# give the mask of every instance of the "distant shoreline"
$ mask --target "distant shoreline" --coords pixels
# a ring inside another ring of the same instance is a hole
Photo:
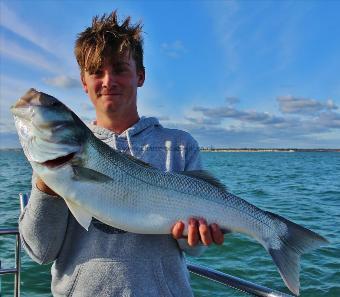
[[[340,152],[340,148],[336,149],[316,148],[306,148],[302,149],[294,148],[220,148],[204,147],[200,147],[200,151],[203,152]],[[22,151],[22,148],[0,148],[0,151]]]
[[[234,148],[213,148],[201,147],[200,150],[202,152],[340,152],[340,149],[327,149],[323,148],[309,149],[286,148]]]

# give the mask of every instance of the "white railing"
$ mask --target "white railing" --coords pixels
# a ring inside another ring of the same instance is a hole
[[[228,274],[219,271],[202,265],[194,264],[188,261],[187,263],[188,270],[192,273],[208,279],[214,281],[232,288],[245,293],[260,297],[294,297],[288,294],[271,289],[251,282]]]
[[[20,295],[20,281],[21,263],[21,259],[20,255],[21,251],[21,244],[18,229],[14,228],[0,228],[0,236],[3,235],[16,235],[16,239],[15,260],[15,266],[12,268],[2,268],[1,265],[1,258],[0,261],[0,277],[1,275],[10,274],[14,274],[14,295],[15,297],[19,297]],[[1,295],[1,290],[0,292],[0,297]]]

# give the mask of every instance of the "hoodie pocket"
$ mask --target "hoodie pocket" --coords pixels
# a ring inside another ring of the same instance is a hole
[[[150,260],[120,260],[95,259],[81,265],[72,289],[69,296],[76,297],[89,297],[98,296],[102,297],[117,296],[128,297],[126,296],[143,297],[147,296],[154,297],[173,297],[178,295],[172,295],[165,280],[161,263]]]

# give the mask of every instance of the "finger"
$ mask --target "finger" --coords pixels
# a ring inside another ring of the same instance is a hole
[[[39,176],[36,181],[36,187],[41,191],[47,194],[54,196],[58,196],[52,189],[51,190]]]
[[[176,239],[178,239],[182,238],[183,233],[185,225],[182,221],[178,221],[173,227],[171,232],[173,237]]]
[[[199,232],[201,240],[204,245],[210,245],[212,242],[212,238],[210,229],[207,223],[204,219],[200,219],[199,222]]]
[[[189,218],[188,233],[188,244],[191,246],[195,246],[197,245],[199,241],[198,226],[197,220],[196,220],[192,218],[190,220]]]
[[[214,224],[211,225],[211,231],[213,240],[215,243],[216,244],[221,245],[224,241],[224,236],[221,230],[218,225],[214,223]]]

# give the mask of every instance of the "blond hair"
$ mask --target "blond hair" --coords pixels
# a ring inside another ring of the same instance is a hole
[[[94,73],[102,67],[104,58],[112,58],[118,54],[123,54],[128,53],[132,56],[136,63],[137,71],[144,71],[143,58],[143,39],[141,35],[142,31],[142,26],[140,22],[134,25],[130,23],[130,17],[127,17],[120,25],[117,16],[117,12],[115,9],[110,15],[95,16],[92,21],[92,26],[87,28],[82,32],[78,34],[75,45],[74,52],[83,77],[84,71]]]

